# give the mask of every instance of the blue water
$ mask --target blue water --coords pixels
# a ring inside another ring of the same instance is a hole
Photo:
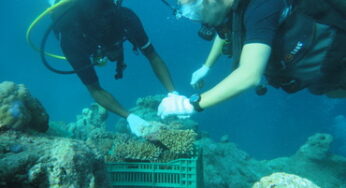
[[[317,132],[339,133],[346,129],[346,122],[341,122],[341,125],[335,126],[335,118],[339,115],[346,115],[345,100],[329,99],[323,96],[314,96],[304,91],[289,95],[276,89],[270,88],[267,95],[259,97],[251,90],[238,97],[197,114],[193,118],[200,123],[200,129],[209,132],[210,136],[217,140],[223,135],[228,134],[232,142],[236,143],[239,147],[259,159],[268,159],[275,157],[292,154],[306,141],[307,137]],[[0,81],[8,80],[24,84],[28,87],[32,94],[40,100],[50,115],[51,121],[74,121],[76,115],[80,113],[82,108],[89,106],[93,101],[89,94],[76,75],[58,75],[47,70],[41,63],[39,54],[30,48],[25,39],[25,31],[34,18],[48,6],[47,0],[11,0],[1,4],[0,21],[1,26],[0,35],[0,52],[1,56],[0,65]],[[177,89],[180,93],[188,96],[196,92],[189,85],[191,73],[201,66],[208,53],[211,43],[200,39],[196,33],[200,25],[183,19],[176,20],[171,11],[159,1],[150,0],[146,1],[130,0],[124,0],[124,5],[131,8],[139,15],[152,42],[169,67]],[[166,92],[155,77],[150,68],[149,64],[142,55],[137,56],[132,51],[131,46],[127,42],[125,54],[128,67],[124,73],[125,77],[119,81],[113,80],[114,70],[114,64],[109,64],[105,67],[97,69],[102,86],[113,94],[127,108],[133,107],[138,97],[156,94],[162,94]],[[222,57],[208,76],[206,85],[204,90],[210,88],[228,74],[231,69],[230,59]],[[33,40],[38,43],[50,20],[45,20],[34,30]],[[49,50],[59,52],[59,47],[56,41],[50,39]],[[335,148],[346,147],[345,139],[338,139]],[[109,123],[114,123],[119,117],[113,115]]]

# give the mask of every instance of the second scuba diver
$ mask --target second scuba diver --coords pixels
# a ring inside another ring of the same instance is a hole
[[[115,78],[119,80],[122,76],[122,72],[125,68],[123,49],[123,42],[127,40],[133,45],[134,49],[139,49],[149,61],[154,72],[165,88],[170,92],[174,92],[174,87],[168,70],[164,62],[155,50],[148,37],[138,17],[132,10],[118,5],[111,0],[74,0],[75,3],[71,10],[65,12],[63,18],[59,18],[54,28],[55,34],[59,37],[62,50],[67,60],[71,65],[96,102],[108,110],[122,117],[126,118],[132,133],[138,136],[143,136],[141,131],[143,127],[149,125],[147,121],[125,109],[110,93],[102,88],[93,66],[89,65],[101,63],[106,60],[116,61],[117,65]]]

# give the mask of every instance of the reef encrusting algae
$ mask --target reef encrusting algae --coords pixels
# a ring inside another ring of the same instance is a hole
[[[45,110],[41,104],[36,98],[32,97],[30,93],[24,85],[20,84],[16,84],[13,82],[8,81],[0,82],[0,130],[6,130],[10,129],[15,130],[21,130],[29,128],[37,131],[44,132],[48,129],[48,121],[49,117]]]

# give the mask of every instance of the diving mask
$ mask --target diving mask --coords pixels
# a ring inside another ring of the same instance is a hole
[[[186,3],[187,4],[182,4],[179,12],[180,12],[182,16],[194,21],[201,21],[202,19],[202,12],[204,8],[203,5],[203,0],[195,0],[197,1]]]

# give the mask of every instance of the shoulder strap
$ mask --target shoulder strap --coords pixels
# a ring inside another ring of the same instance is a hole
[[[233,66],[234,69],[238,67],[240,59],[241,50],[244,39],[243,32],[244,29],[242,20],[243,20],[245,9],[251,0],[235,0],[235,1],[232,7],[232,40]]]

